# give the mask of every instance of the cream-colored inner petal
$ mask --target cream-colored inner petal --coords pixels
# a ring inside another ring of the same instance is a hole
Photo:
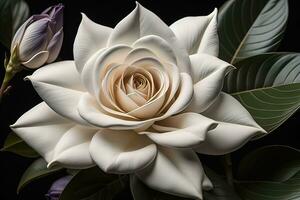
[[[106,65],[102,66],[98,66],[102,69],[99,73],[99,90],[98,103],[105,113],[122,119],[131,120],[136,120],[147,119],[162,116],[176,98],[181,79],[180,78],[180,72],[175,62],[170,64],[169,60],[165,61],[163,57],[157,56],[153,51],[143,47],[136,47],[127,52],[127,57],[126,55],[122,61],[116,54],[110,56],[110,63],[98,62]],[[113,56],[117,56],[118,58],[114,59]]]

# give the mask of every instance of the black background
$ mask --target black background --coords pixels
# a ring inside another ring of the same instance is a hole
[[[67,0],[63,1],[51,0],[27,0],[32,14],[39,13],[49,6],[62,2],[65,6],[64,31],[65,35],[62,50],[59,59],[62,60],[73,59],[72,50],[73,43],[81,17],[80,12],[84,12],[87,16],[96,22],[108,26],[113,27],[135,7],[135,1],[131,0],[98,0],[94,1],[88,0]],[[44,195],[53,181],[64,174],[62,173],[56,175],[38,182],[33,182],[16,197],[16,188],[19,180],[26,167],[34,160],[20,157],[10,153],[0,152],[0,200],[13,200],[18,199],[25,200],[44,199]],[[22,114],[41,101],[29,82],[24,82],[22,77],[33,72],[27,71],[23,71],[15,77],[12,83],[12,89],[8,95],[4,98],[0,106],[0,145],[2,145],[7,134],[10,132],[9,125],[14,123]],[[226,0],[203,0],[193,1],[189,0],[179,1],[168,1],[162,0],[158,1],[150,0],[140,0],[141,4],[155,13],[169,25],[176,20],[186,16],[208,15],[215,7],[219,8]],[[260,146],[271,144],[280,144],[287,145],[299,148],[299,129],[295,129],[299,124],[299,111],[286,122],[282,126],[266,137],[260,140],[251,142],[233,154],[234,165],[246,153]],[[278,51],[300,52],[300,10],[296,0],[289,0],[290,9],[289,18],[286,34]],[[213,167],[222,172],[218,161],[219,157],[202,156],[202,162]],[[115,199],[131,199],[130,192],[124,192]],[[5,48],[0,45],[0,62],[2,62],[4,54]],[[1,81],[4,73],[1,66],[0,73]],[[0,31],[4,31],[0,26]]]

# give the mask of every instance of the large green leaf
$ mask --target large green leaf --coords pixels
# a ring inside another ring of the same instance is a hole
[[[21,156],[28,157],[32,158],[39,157],[39,154],[35,151],[29,146],[19,137],[14,133],[12,131],[7,137],[4,144],[3,149],[2,147],[1,151],[6,151],[14,153]]]
[[[228,75],[224,84],[224,90],[229,93],[230,93],[242,103],[244,107],[248,110],[257,122],[266,130],[270,132],[278,127],[294,113],[295,113],[300,106],[300,54],[292,53],[289,54],[285,53],[268,53],[251,57],[236,63],[237,70],[235,70]]]
[[[21,191],[20,190],[31,182],[38,179],[46,176],[53,173],[58,171],[62,169],[63,168],[56,166],[58,167],[47,168],[47,163],[43,158],[39,158],[30,165],[26,170],[22,176],[17,189],[17,192]]]
[[[214,186],[213,190],[207,191],[203,191],[203,196],[205,200],[241,200],[238,196],[234,191],[232,187],[228,185],[225,180],[209,168],[205,168],[205,172],[206,174],[212,182]],[[151,189],[141,182],[137,177],[132,175],[130,178],[130,185],[132,194],[134,198],[134,200],[188,200],[187,198],[179,197],[164,193]]]
[[[220,9],[218,19],[220,46],[220,58],[227,61],[227,62],[234,63],[244,58],[276,50],[282,38],[285,29],[288,16],[288,0],[228,0]]]
[[[237,176],[240,181],[236,181],[236,187],[243,199],[252,200],[286,200],[291,199],[296,200],[300,200],[300,151],[286,146],[269,146],[258,149],[246,156],[242,161],[239,167]]]
[[[22,0],[0,0],[0,25],[1,29],[0,34],[0,41],[2,44],[8,48],[10,47],[11,40],[14,34],[21,24],[28,18],[29,14],[29,8],[26,2]]]
[[[71,180],[62,193],[59,200],[100,200],[98,199],[105,200],[110,200],[125,188],[128,183],[128,176],[124,175],[121,176],[115,175],[106,174],[97,167],[91,168],[79,171]]]

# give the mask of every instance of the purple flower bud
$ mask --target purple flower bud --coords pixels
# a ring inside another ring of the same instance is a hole
[[[51,20],[53,26],[53,30],[56,32],[57,32],[62,28],[63,24],[63,11],[64,7],[60,2],[60,4],[47,8],[46,10],[41,13],[44,14],[48,14]]]
[[[14,37],[12,41],[11,48],[11,53],[17,44],[18,48],[18,57],[21,64],[28,68],[35,69],[41,66],[46,63],[50,63],[54,61],[57,57],[60,51],[62,45],[63,39],[63,4],[58,4],[58,5],[50,7],[41,14],[32,16],[19,28]]]
[[[64,177],[63,177],[55,181],[50,188],[47,194],[45,195],[48,200],[59,200],[59,197],[66,186],[70,181],[72,178],[73,177],[69,175]]]

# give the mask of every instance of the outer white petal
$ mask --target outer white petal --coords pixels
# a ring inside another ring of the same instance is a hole
[[[199,114],[195,113],[182,113],[184,114],[179,114],[158,122],[152,125],[152,128],[156,130],[152,131],[142,132],[139,134],[145,134],[152,140],[156,143],[165,146],[169,147],[182,148],[189,148],[198,145],[205,140],[208,131],[213,129],[218,125],[214,121]]]
[[[95,126],[102,128],[108,128],[118,130],[126,130],[139,129],[143,127],[147,128],[153,124],[153,119],[144,121],[137,121],[125,120],[118,118],[105,114],[105,113],[101,108],[94,97],[87,93],[85,93],[80,100],[78,106],[78,113],[79,111],[81,117],[89,123]]]
[[[207,154],[225,154],[233,151],[239,148],[254,136],[265,132],[254,120],[247,110],[233,97],[225,93],[221,93],[218,98],[216,102],[208,109],[202,114],[215,120],[220,122],[216,129],[212,130],[208,133],[205,141],[199,145],[196,149],[197,152]]]
[[[58,115],[45,104],[47,103],[42,102],[24,114],[17,120],[15,124],[11,125],[12,130],[34,149],[42,156],[44,157],[47,162],[51,161],[53,157],[53,152],[56,145],[65,132],[67,132],[70,128],[74,126],[70,121]]]
[[[159,57],[159,58],[163,58],[164,61],[167,61],[172,63],[177,64],[176,54],[174,52],[172,48],[167,42],[167,41],[163,39],[160,37],[153,35],[149,35],[141,38],[134,42],[135,43],[131,46],[134,48],[139,47],[148,49],[155,53],[155,55]]]
[[[187,50],[190,55],[197,53],[204,53],[212,55],[218,57],[219,45],[217,30],[217,8],[211,14],[207,16],[193,17],[186,17],[179,20],[173,23],[170,27],[173,31],[178,39]]]
[[[104,49],[102,49],[95,53],[87,62],[84,68],[81,73],[81,79],[87,90],[93,95],[97,97],[99,96],[100,88],[100,84],[99,78],[102,79],[105,75],[107,71],[107,70],[103,69],[105,68],[109,65],[114,64],[112,63],[122,64],[125,59],[127,55],[131,50],[132,48],[128,46],[122,45],[117,45],[115,46],[110,48]]]
[[[90,57],[96,52],[102,48],[106,47],[107,40],[112,30],[111,28],[97,24],[89,19],[86,15],[82,13],[82,20],[77,33],[74,43],[73,52],[76,65],[78,72],[81,72],[85,64]]]
[[[193,54],[190,58],[192,65],[192,70],[194,85],[194,95],[192,100],[189,106],[186,110],[187,111],[200,113],[207,109],[216,99],[221,91],[223,84],[224,79],[227,73],[235,67],[213,56],[205,54]]]
[[[35,89],[41,97],[54,111],[63,116],[77,122],[77,123],[86,124],[86,123],[79,115],[77,111],[77,105],[81,95],[82,95],[85,90],[81,84],[79,75],[76,69],[73,61],[64,61],[50,64],[46,66],[35,71],[32,75],[26,78],[30,79]]]
[[[190,74],[190,65],[187,52],[185,48],[181,45],[172,31],[160,18],[153,13],[137,3],[136,7],[130,14],[117,24],[110,36],[108,40],[108,47],[120,44],[131,45],[138,39],[148,35],[155,35],[162,38],[168,42],[172,47],[177,57],[178,66],[181,70],[181,72],[186,72]]]
[[[132,131],[116,131],[107,129],[103,129],[97,133],[93,138],[90,147],[90,152],[93,159],[102,170],[106,172],[113,173],[130,173],[143,168],[150,164],[154,159],[156,157],[157,151],[156,145],[152,143],[146,136],[139,135]]]
[[[165,114],[166,116],[170,116],[178,113],[182,111],[188,106],[191,101],[193,97],[193,88],[192,81],[190,75],[189,75],[185,73],[181,73],[180,76],[180,85],[178,89],[179,93],[175,100],[172,104],[168,109]]]
[[[90,167],[95,165],[90,155],[89,148],[92,138],[97,131],[98,130],[87,127],[75,125],[64,134],[59,141],[55,147],[52,161],[47,166],[52,166],[58,164],[68,168],[77,168],[81,169]]]
[[[168,193],[179,196],[187,197],[195,199],[202,199],[202,188],[207,189],[212,188],[212,184],[206,176],[203,169],[199,159],[196,154],[196,153],[191,150],[179,150],[168,148],[160,147],[156,158],[150,166],[136,173],[136,174],[145,184],[154,189],[163,192]]]

